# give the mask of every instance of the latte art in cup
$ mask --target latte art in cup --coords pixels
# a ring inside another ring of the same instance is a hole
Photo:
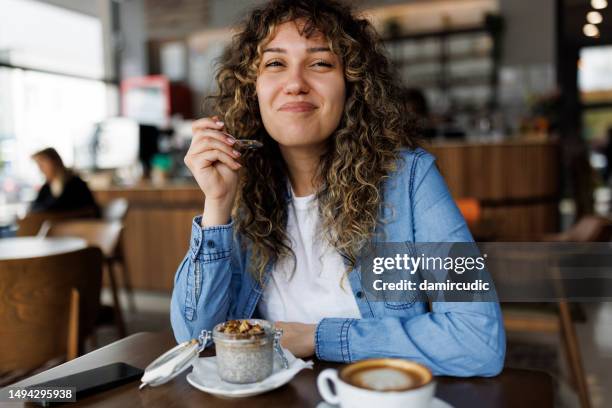
[[[343,378],[350,384],[359,387],[379,391],[402,391],[417,387],[424,383],[424,379],[413,372],[387,366],[381,366],[377,367],[370,367],[354,372],[347,378]]]
[[[424,366],[415,362],[407,360],[390,358],[364,360],[350,364],[339,370],[329,369],[322,371],[317,379],[317,385],[323,399],[330,404],[339,404],[341,408],[376,408],[380,407],[391,408],[427,408],[432,400],[435,392],[435,381],[430,370]],[[333,384],[333,389],[329,386]]]

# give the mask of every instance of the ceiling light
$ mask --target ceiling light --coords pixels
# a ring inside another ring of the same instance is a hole
[[[608,4],[607,1],[608,0],[591,0],[591,6],[595,9],[602,9],[606,8]]]
[[[603,20],[603,18],[600,12],[596,11],[592,11],[588,13],[586,17],[588,22],[592,24],[598,24],[602,22]]]
[[[583,28],[583,34],[589,37],[595,37],[599,36],[599,30],[595,25],[591,24],[585,24]]]

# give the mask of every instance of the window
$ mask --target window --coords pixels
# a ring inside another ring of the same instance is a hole
[[[5,200],[9,194],[3,186],[10,185],[28,190],[28,186],[41,184],[42,178],[30,157],[33,152],[49,146],[56,148],[68,167],[73,166],[75,150],[90,137],[94,124],[116,113],[117,88],[105,82],[102,24],[98,18],[31,0],[0,0],[0,138],[0,155],[2,187]]]
[[[586,47],[581,49],[578,76],[579,88],[582,95],[582,101],[586,103],[595,102],[612,102],[612,77],[610,73],[612,70],[612,46],[599,46],[595,47]]]
[[[41,69],[68,74],[78,75],[102,80],[104,76],[102,25],[98,18],[67,10],[54,6],[30,0],[0,0],[0,61],[16,66]]]

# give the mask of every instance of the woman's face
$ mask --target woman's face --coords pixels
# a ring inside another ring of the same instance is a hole
[[[270,136],[282,147],[310,147],[322,144],[338,126],[343,112],[345,100],[345,83],[341,61],[329,48],[326,38],[320,34],[314,34],[308,38],[301,36],[296,25],[301,23],[293,21],[279,25],[270,41],[264,45],[256,83],[256,88],[261,116],[265,127]]]
[[[57,173],[56,169],[52,161],[47,158],[43,156],[38,156],[34,158],[34,159],[40,170],[43,174],[47,182],[51,182],[53,180]]]

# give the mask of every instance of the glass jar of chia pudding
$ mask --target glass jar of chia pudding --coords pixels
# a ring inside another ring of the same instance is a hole
[[[218,374],[223,381],[240,384],[258,382],[271,375],[273,370],[274,350],[280,334],[269,321],[256,319],[249,319],[245,320],[232,320],[216,325],[212,332],[212,338],[215,344]]]
[[[280,344],[282,329],[276,329],[272,323],[265,320],[253,319],[245,320],[230,320],[215,326],[212,331],[203,329],[197,338],[181,343],[154,360],[145,370],[140,388],[147,386],[156,386],[166,383],[192,366],[199,357],[200,352],[213,342],[215,343],[217,372],[220,378],[227,382],[238,384],[247,384],[261,381],[272,374],[274,365],[274,353],[278,355],[280,366],[284,369],[289,368],[289,363]]]

